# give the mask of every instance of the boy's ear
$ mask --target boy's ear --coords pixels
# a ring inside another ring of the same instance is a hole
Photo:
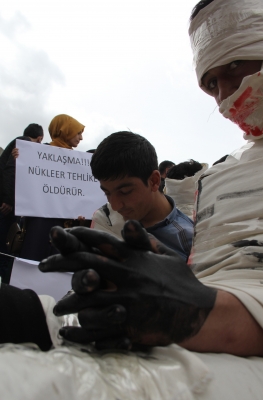
[[[160,172],[158,170],[154,170],[149,178],[148,182],[149,182],[151,189],[154,192],[158,191],[159,189],[160,184],[161,180]]]

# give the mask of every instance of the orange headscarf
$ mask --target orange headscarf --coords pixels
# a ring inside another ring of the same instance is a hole
[[[68,141],[84,130],[85,126],[80,123],[75,119],[65,114],[61,114],[54,117],[50,123],[49,128],[48,128],[52,141],[50,145],[69,149],[73,149],[68,143]]]

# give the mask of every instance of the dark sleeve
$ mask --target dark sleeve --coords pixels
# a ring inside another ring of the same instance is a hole
[[[11,142],[9,144],[6,148],[1,156],[0,164],[1,172],[2,187],[1,194],[1,201],[14,207],[15,195],[15,172],[16,160],[12,155],[12,151],[16,146],[16,139],[27,141],[31,139],[25,136],[21,136],[23,137],[18,137]]]
[[[46,351],[51,348],[52,344],[46,321],[46,317],[41,303],[39,298],[35,292],[29,289],[23,290],[1,283],[0,294],[0,343],[34,343],[38,345],[42,351]]]
[[[8,159],[3,171],[3,202],[12,206],[14,206],[15,194],[15,166],[16,162],[14,157],[11,154]]]
[[[14,207],[15,201],[15,187],[16,165],[16,160],[12,155],[12,150],[16,147],[16,143],[17,139],[22,140],[29,141],[30,143],[30,138],[26,136],[19,136],[8,145],[6,149],[9,155],[5,162],[5,165],[3,166],[2,177],[3,183],[2,198],[2,202],[8,204],[13,207]]]

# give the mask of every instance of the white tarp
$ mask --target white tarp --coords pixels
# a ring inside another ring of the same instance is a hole
[[[159,347],[154,348],[147,354],[137,354],[130,352],[100,352],[92,351],[89,355],[89,350],[80,345],[82,352],[79,348],[62,346],[47,352],[42,352],[17,345],[10,344],[0,348],[0,370],[1,400],[44,400],[48,399],[57,400],[114,400],[118,399],[125,400],[196,400],[195,396],[199,394],[202,399],[210,400],[214,397],[204,397],[212,377],[209,368],[195,355],[175,345],[163,348]]]
[[[38,144],[26,141],[17,140],[16,145],[19,150],[19,156],[16,161],[15,214],[21,216],[28,216],[52,218],[66,218],[75,219],[79,216],[83,216],[87,219],[91,219],[94,211],[105,203],[105,197],[98,182],[91,173],[90,162],[92,154],[84,152],[70,150],[47,145]]]
[[[15,258],[14,260],[11,278],[10,285],[17,287],[21,289],[31,289],[35,291],[38,295],[48,295],[53,297],[57,301],[61,299],[71,288],[71,283],[72,273],[65,272],[63,273],[56,272],[52,273],[42,273],[38,268],[39,261],[28,260],[19,258]]]
[[[77,348],[68,346],[61,346],[47,352],[38,351],[32,348],[15,344],[5,344],[0,349],[0,372],[1,400],[44,400],[48,399],[57,400],[117,400],[220,400],[224,399],[255,400],[262,400],[263,386],[262,382],[263,368],[263,359],[259,357],[251,357],[245,358],[233,356],[228,354],[198,353],[189,352],[175,345],[153,348],[150,354],[137,354],[130,352],[94,352],[90,354],[86,351],[81,351]]]

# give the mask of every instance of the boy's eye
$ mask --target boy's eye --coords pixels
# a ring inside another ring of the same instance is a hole
[[[127,191],[120,191],[120,194],[123,195],[127,195],[131,193],[133,191],[131,190]]]

